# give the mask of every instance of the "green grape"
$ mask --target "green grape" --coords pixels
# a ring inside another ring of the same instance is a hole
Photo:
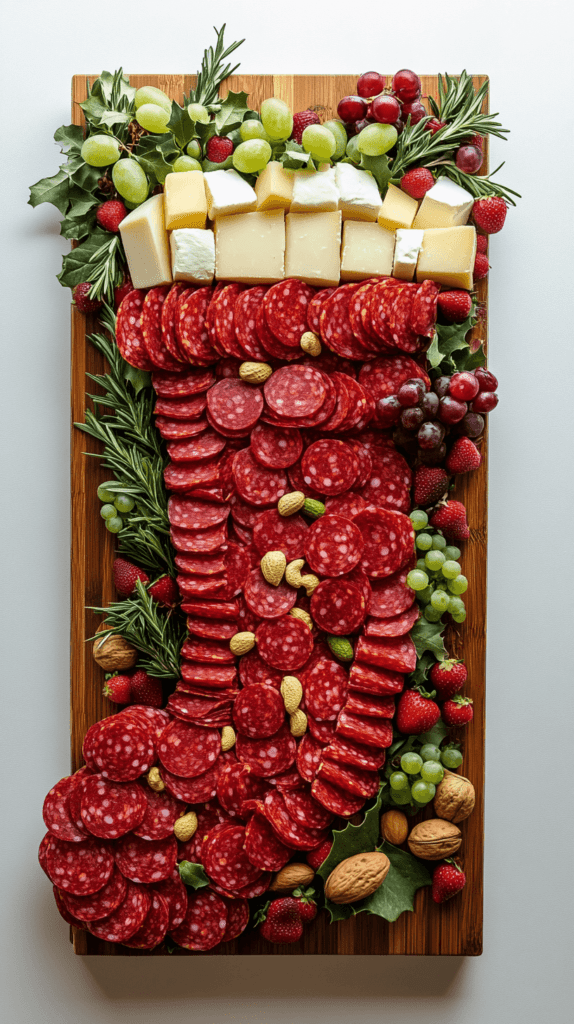
[[[440,534],[436,534],[433,536],[432,545],[433,549],[443,551],[446,549],[446,539]]]
[[[417,531],[422,529],[428,525],[428,514],[422,510],[414,510],[409,516],[414,530]]]
[[[406,790],[402,790],[398,791],[393,790],[391,793],[391,798],[394,804],[401,806],[406,805],[411,803],[411,799],[410,790],[407,788]]]
[[[445,560],[442,551],[436,550],[433,548],[428,551],[425,557],[425,563],[428,569],[436,573],[441,567]]]
[[[105,520],[105,525],[107,530],[115,535],[121,531],[123,524],[122,520],[119,516],[115,516]]]
[[[352,136],[347,143],[346,150],[346,154],[353,162],[358,164],[360,161],[360,154],[358,150],[358,136]]]
[[[128,513],[135,507],[135,501],[131,496],[126,494],[118,494],[115,499],[114,504],[116,509],[121,513]]]
[[[161,107],[171,114],[172,102],[166,94],[161,90],[151,86],[144,86],[136,91],[134,100],[137,111],[143,105],[153,104]]]
[[[100,501],[105,502],[113,502],[115,498],[115,492],[109,490],[110,485],[116,486],[116,480],[110,480],[99,485],[97,489],[97,495]]]
[[[149,186],[147,178],[141,166],[135,159],[127,158],[120,161],[114,165],[112,173],[112,180],[119,194],[125,199],[137,205],[141,203],[147,198]]]
[[[428,743],[430,744],[424,744],[419,751],[420,755],[424,762],[429,761],[439,761],[441,753],[440,749],[437,745]],[[421,773],[422,775],[422,768]]]
[[[105,520],[115,517],[117,513],[116,507],[112,504],[104,504],[100,510],[100,516]]]
[[[323,127],[331,131],[335,138],[336,142],[336,147],[332,157],[333,160],[340,160],[345,154],[347,143],[347,134],[343,123],[335,118],[324,122]]]
[[[427,604],[431,601],[434,590],[433,586],[430,585],[423,590],[417,592],[417,598],[419,602],[423,604]]]
[[[379,156],[384,154],[390,150],[396,143],[398,136],[396,128],[390,124],[371,124],[364,128],[358,136],[358,151],[369,156]]]
[[[416,564],[416,568],[425,572],[427,568],[425,558],[421,558],[417,560]]]
[[[187,155],[181,155],[173,162],[171,170],[175,173],[202,170],[202,164],[196,159]]]
[[[416,569],[410,571],[406,579],[407,586],[416,591],[424,590],[429,585],[429,579],[427,574],[423,571]]]
[[[232,158],[233,164],[236,170],[245,173],[255,173],[261,171],[267,164],[271,157],[272,152],[270,144],[262,139],[252,139],[248,141],[240,143],[234,151]]]
[[[269,142],[270,138],[261,121],[253,119],[248,119],[242,123],[239,130],[242,141],[249,141],[255,139],[260,139]]]
[[[288,105],[278,98],[273,97],[263,101],[260,108],[261,121],[265,130],[272,140],[286,140],[290,136],[293,129],[293,117]]]
[[[438,589],[436,589],[431,597],[430,602],[433,608],[441,614],[447,611],[449,607],[449,598],[445,591]]]
[[[437,609],[430,603],[424,608],[423,614],[426,620],[430,622],[434,623],[438,622],[441,618],[442,612]]]
[[[448,582],[448,589],[452,594],[459,595],[466,592],[468,588],[468,579],[463,575],[461,574]]]
[[[337,142],[333,133],[321,125],[314,124],[305,128],[302,135],[302,144],[305,151],[311,154],[314,159],[320,161],[330,160],[334,153],[336,148]]]
[[[391,789],[396,790],[403,790],[408,788],[409,783],[407,775],[403,772],[395,771],[390,776],[389,780]]]
[[[427,804],[434,798],[436,791],[436,787],[431,783],[421,779],[414,782],[411,788],[411,795],[416,802],[423,805]]]
[[[199,160],[201,158],[202,152],[200,143],[198,139],[192,139],[189,143],[186,148],[186,153],[191,157]]]
[[[410,775],[416,775],[420,772],[423,762],[422,758],[416,752],[410,751],[402,755],[400,763],[403,771]]]
[[[88,165],[98,167],[107,166],[115,163],[119,160],[120,154],[119,145],[116,139],[108,135],[100,134],[91,136],[84,141],[81,150],[81,157]]]
[[[457,749],[449,747],[441,751],[441,760],[443,765],[450,770],[456,769],[462,765],[463,759],[462,753]]]
[[[465,622],[467,615],[466,610],[451,612],[452,617],[455,622],[459,624]]]
[[[421,533],[416,536],[415,540],[415,544],[417,549],[426,551],[432,549],[432,536],[427,533]]]
[[[421,771],[421,776],[424,781],[437,785],[441,782],[444,776],[444,769],[438,759],[428,759],[423,765]]]
[[[441,568],[442,575],[447,579],[455,579],[461,572],[461,565],[456,561],[448,559],[444,561],[444,562]]]
[[[210,120],[210,114],[206,107],[197,103],[188,104],[187,110],[189,117],[194,123],[197,122],[204,124],[208,124]]]
[[[461,555],[461,551],[457,546],[450,546],[445,547],[444,550],[445,558],[448,560],[458,560]]]
[[[466,613],[465,607],[464,603],[460,597],[453,596],[449,598],[449,605],[448,610],[451,615],[457,614]]]
[[[163,107],[156,104],[148,103],[140,107],[136,112],[136,120],[145,130],[155,134],[164,134],[169,132],[167,125],[170,118],[170,112]]]

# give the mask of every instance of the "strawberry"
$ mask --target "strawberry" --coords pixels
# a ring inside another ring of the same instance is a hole
[[[483,233],[488,235],[499,232],[504,225],[507,212],[507,205],[505,201],[502,197],[494,196],[490,196],[485,198],[475,200],[473,206],[472,214],[476,227],[480,229]]]
[[[129,276],[125,276],[123,283],[114,289],[114,306],[117,312],[122,301],[133,289],[133,285]]]
[[[311,125],[320,123],[320,120],[316,112],[310,109],[293,114],[293,128],[291,138],[300,145],[302,144],[302,135],[305,128]]]
[[[425,124],[424,129],[426,131],[430,131],[433,135],[437,133],[440,129],[446,125],[446,122],[443,122],[433,117]]]
[[[419,506],[426,506],[434,504],[442,498],[448,489],[449,478],[444,469],[439,467],[433,468],[434,467],[421,466],[415,470],[414,487],[414,503]]]
[[[445,504],[440,506],[430,519],[430,523],[436,530],[441,530],[449,541],[456,542],[468,539],[470,535],[469,527],[467,522],[465,506],[461,502],[454,500],[449,500]]]
[[[266,919],[261,926],[260,931],[261,935],[269,941],[278,944],[294,943],[300,939],[303,932],[303,924],[298,900],[291,897],[285,897],[271,902],[268,909]]]
[[[454,474],[461,474],[475,470],[480,466],[482,459],[480,452],[474,443],[469,437],[464,436],[457,439],[453,444],[448,455],[446,462],[446,468],[449,473]]]
[[[118,232],[121,221],[126,217],[128,212],[124,204],[118,200],[108,200],[101,205],[97,210],[96,217],[98,224],[104,229],[114,233]]]
[[[435,183],[432,173],[429,169],[422,167],[410,170],[401,178],[400,185],[401,189],[414,199],[422,199],[424,196]]]
[[[206,154],[208,160],[214,163],[222,163],[234,152],[234,146],[232,140],[227,137],[213,136],[207,143]]]
[[[399,731],[407,735],[418,735],[431,730],[440,718],[440,710],[438,706],[428,695],[425,691],[414,688],[404,692],[399,699],[396,716],[396,724]]]
[[[436,866],[433,873],[432,892],[432,897],[435,903],[442,903],[454,896],[463,889],[466,883],[466,877],[464,873],[456,863],[452,860],[448,860]]]
[[[480,134],[476,134],[466,140],[465,145],[471,145],[476,147],[482,151],[484,143],[484,139]]]
[[[307,853],[306,856],[307,863],[316,871],[329,855],[332,847],[332,839],[326,839],[319,847]]]
[[[318,909],[317,905],[312,897],[314,894],[314,889],[303,889],[300,886],[293,891],[293,897],[299,905],[299,911],[302,921],[305,923],[312,921],[316,917]]]
[[[438,297],[438,308],[443,315],[449,322],[462,323],[470,314],[472,307],[472,299],[469,293],[463,290],[452,290],[440,293]]]
[[[127,675],[115,675],[106,681],[103,691],[104,695],[117,704],[130,704],[132,697],[132,693],[131,689],[132,681],[131,677]]]
[[[472,699],[461,695],[457,695],[446,701],[442,706],[442,716],[445,724],[451,727],[460,727],[465,725],[472,721],[473,717]]]
[[[450,699],[461,690],[465,683],[468,675],[466,667],[463,663],[454,659],[447,659],[441,662],[436,662],[432,667],[429,674],[430,680],[437,693],[437,698],[444,701]]]
[[[160,680],[149,676],[142,668],[134,672],[131,678],[131,693],[132,703],[154,707],[161,707],[163,703],[163,692]]]
[[[149,577],[143,570],[122,558],[119,557],[114,560],[113,567],[113,576],[114,586],[120,595],[126,597],[131,595],[135,589],[136,581],[139,579],[145,584],[149,583]]]
[[[486,254],[488,247],[488,235],[477,235],[477,253]]]
[[[475,258],[473,273],[473,278],[474,282],[484,279],[488,274],[490,267],[488,260],[488,257],[485,253],[477,252]]]
[[[161,577],[148,588],[148,592],[160,605],[171,608],[175,605],[178,595],[178,588],[175,580],[167,575]]]
[[[73,301],[80,312],[86,314],[95,312],[102,307],[102,301],[90,298],[90,291],[92,287],[91,283],[84,282],[76,285],[73,290]]]

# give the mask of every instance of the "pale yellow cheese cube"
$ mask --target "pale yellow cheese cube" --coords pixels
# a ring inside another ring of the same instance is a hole
[[[411,228],[418,209],[418,202],[400,189],[390,183],[378,215],[378,224],[393,232],[398,228]]]
[[[343,239],[340,276],[343,281],[358,281],[377,276],[391,276],[395,243],[395,234],[373,222],[346,220],[343,227]]]
[[[471,290],[473,286],[473,272],[476,253],[476,232],[474,226],[459,226],[451,228],[428,229],[424,231],[423,242],[418,261],[416,275],[417,281],[421,282],[428,279],[451,288],[459,288]]]
[[[215,226],[215,275],[218,280],[229,280],[250,284],[269,284],[282,280],[285,275],[285,224],[283,210],[262,211],[217,218]]]
[[[342,212],[338,210],[333,212],[309,213],[289,213],[286,218],[286,249],[285,276],[299,279],[311,285],[326,286],[339,285]]]
[[[158,194],[148,199],[129,214],[121,223],[119,228],[127,260],[131,278],[134,288],[141,289],[172,283],[170,251],[164,216],[164,194]]]
[[[474,196],[448,177],[441,177],[425,195],[416,216],[412,226],[419,229],[449,227],[466,225],[474,204]]]
[[[314,171],[302,170],[294,172],[293,193],[290,212],[324,212],[337,211],[339,204],[339,192],[335,179],[335,168],[329,168],[324,170]]]
[[[291,204],[293,189],[293,171],[285,170],[278,161],[270,161],[258,177],[254,186],[257,197],[257,210],[262,211],[274,209],[283,209],[288,210]]]
[[[233,169],[205,172],[204,177],[208,208],[208,216],[212,220],[222,216],[253,211],[256,209],[257,197],[253,187]]]
[[[164,184],[164,201],[166,229],[171,230],[185,228],[205,228],[207,216],[207,203],[203,172],[198,170],[178,173],[171,173],[167,175]]]

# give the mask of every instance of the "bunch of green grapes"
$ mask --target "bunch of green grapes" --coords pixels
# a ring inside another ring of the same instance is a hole
[[[134,499],[129,495],[117,490],[117,482],[112,480],[102,483],[97,490],[98,499],[103,503],[100,510],[100,514],[105,523],[106,529],[111,533],[116,534],[120,532],[124,524],[122,517],[132,511],[135,505]]]
[[[415,510],[409,515],[416,534],[415,545],[419,556],[415,569],[411,570],[406,579],[407,585],[416,591],[417,600],[422,607],[425,619],[430,622],[439,622],[447,611],[458,624],[466,620],[466,609],[461,596],[468,588],[468,579],[462,574],[459,560],[461,553],[460,548],[448,544],[441,532],[430,527],[427,513],[422,510]]]
[[[392,805],[403,806],[409,805],[418,810],[432,801],[436,792],[436,788],[444,776],[445,768],[452,770],[461,766],[463,759],[460,750],[453,745],[449,745],[442,749],[437,744],[425,743],[417,752],[413,750],[406,752],[400,757],[400,765],[388,777],[390,789],[388,797]]]

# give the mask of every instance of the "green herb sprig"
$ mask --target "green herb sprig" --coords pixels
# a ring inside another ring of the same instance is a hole
[[[201,68],[197,75],[197,83],[195,89],[191,90],[189,96],[184,98],[184,106],[193,103],[201,104],[209,109],[214,103],[219,108],[217,101],[221,83],[235,72],[239,66],[239,63],[233,67],[229,64],[223,67],[223,62],[243,43],[244,39],[234,42],[225,50],[223,40],[226,25],[224,24],[219,31],[214,27],[217,39],[215,49],[210,47],[204,51]]]
[[[138,666],[155,678],[169,680],[179,677],[180,661],[180,650],[186,635],[185,617],[162,609],[146,590],[142,583],[138,579],[134,595],[122,601],[112,603],[107,607],[90,607],[92,611],[105,616],[105,621],[110,633],[118,634],[139,650]]]

